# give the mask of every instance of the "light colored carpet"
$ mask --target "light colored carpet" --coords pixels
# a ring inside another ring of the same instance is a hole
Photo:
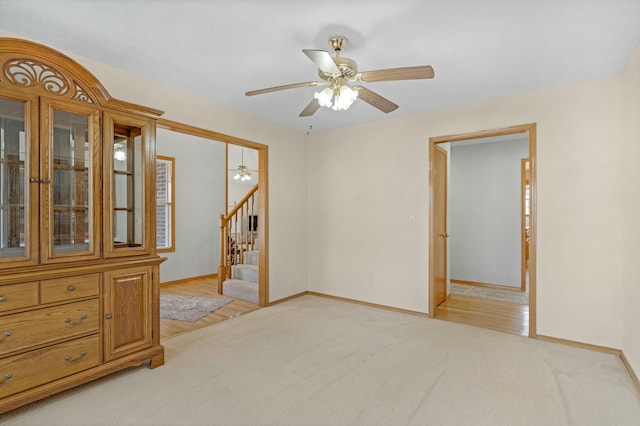
[[[160,318],[167,319],[194,322],[204,317],[219,308],[231,302],[233,299],[217,298],[213,298],[167,294],[160,294]]]
[[[369,424],[392,425],[640,425],[640,398],[619,358],[615,356],[493,331],[308,295],[165,340],[167,365],[152,370],[142,367],[123,372],[19,410],[1,420],[5,425],[180,425],[184,424],[317,425]]]
[[[485,299],[502,301],[517,304],[528,305],[529,301],[529,293],[525,292],[495,289],[455,283],[450,283],[450,293],[464,296],[481,298]]]

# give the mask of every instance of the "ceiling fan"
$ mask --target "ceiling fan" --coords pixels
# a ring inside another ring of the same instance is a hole
[[[315,93],[314,97],[299,115],[301,117],[311,116],[322,106],[329,107],[337,111],[348,109],[354,101],[358,98],[366,102],[385,113],[391,112],[397,109],[398,105],[358,83],[367,83],[398,80],[429,79],[434,78],[434,70],[430,65],[376,70],[372,71],[358,72],[357,65],[354,60],[341,56],[341,51],[347,46],[347,39],[342,36],[335,36],[328,41],[335,53],[334,58],[325,50],[305,49],[301,51],[314,62],[318,68],[318,75],[322,81],[313,81],[290,84],[246,92],[245,96],[251,96],[278,91],[304,87],[329,85],[324,90]]]
[[[244,163],[244,147],[241,147],[241,164],[236,167],[238,168],[232,169],[227,170],[234,176],[232,176],[234,180],[243,182],[252,180],[252,172],[257,174],[258,170],[253,169],[249,169]]]

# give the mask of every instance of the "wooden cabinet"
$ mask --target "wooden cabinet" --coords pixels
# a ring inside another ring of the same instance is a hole
[[[151,267],[141,267],[124,270],[112,271],[105,273],[105,295],[104,299],[105,313],[105,360],[110,360],[152,346],[152,319],[149,310],[144,308],[150,305],[152,297],[152,286],[153,272]]]
[[[151,228],[148,222],[156,217],[149,217],[149,211],[155,207],[155,191],[145,190],[153,183],[155,188],[155,126],[153,120],[143,117],[111,113],[104,113],[104,145],[103,149],[104,165],[104,193],[109,195],[104,198],[105,228],[105,257],[124,257],[134,255],[147,255],[155,251],[155,224]]]
[[[159,341],[159,265],[163,259],[157,256],[155,248],[155,123],[161,111],[113,99],[95,77],[73,60],[47,47],[23,40],[0,38],[0,413],[119,370],[149,362],[152,368],[164,364],[164,350]]]

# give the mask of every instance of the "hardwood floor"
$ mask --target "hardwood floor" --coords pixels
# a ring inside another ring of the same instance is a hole
[[[164,319],[160,319],[160,336],[161,340],[168,338],[197,329],[215,324],[225,320],[257,310],[261,306],[238,299],[234,299],[232,302],[216,310],[200,320],[193,322]],[[195,279],[182,283],[166,285],[161,285],[160,290],[161,294],[175,294],[189,296],[196,296],[218,298],[228,298],[217,293],[217,279],[207,278],[205,279]]]
[[[517,335],[524,336],[528,336],[529,322],[529,306],[492,300],[450,294],[443,303],[436,307],[435,318],[443,320],[486,328]]]
[[[528,325],[529,310],[528,306],[498,301],[449,294],[444,302],[436,308],[435,318],[449,321],[491,329],[512,334],[524,336],[528,335]],[[200,320],[192,322],[161,319],[160,326],[161,340],[197,329],[218,323],[225,320],[257,310],[260,306],[252,303],[236,299]],[[184,283],[164,285],[160,288],[161,293],[195,296],[228,298],[217,294],[217,283],[215,279],[195,279]]]

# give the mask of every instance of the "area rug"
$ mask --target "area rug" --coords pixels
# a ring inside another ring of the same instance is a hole
[[[164,319],[168,319],[193,322],[202,318],[232,301],[232,299],[199,297],[193,296],[185,296],[169,294],[160,294],[160,317]]]
[[[454,283],[450,283],[450,293],[463,296],[480,298],[507,302],[524,305],[528,305],[529,301],[529,293],[525,292],[504,290],[494,289],[468,285]]]

